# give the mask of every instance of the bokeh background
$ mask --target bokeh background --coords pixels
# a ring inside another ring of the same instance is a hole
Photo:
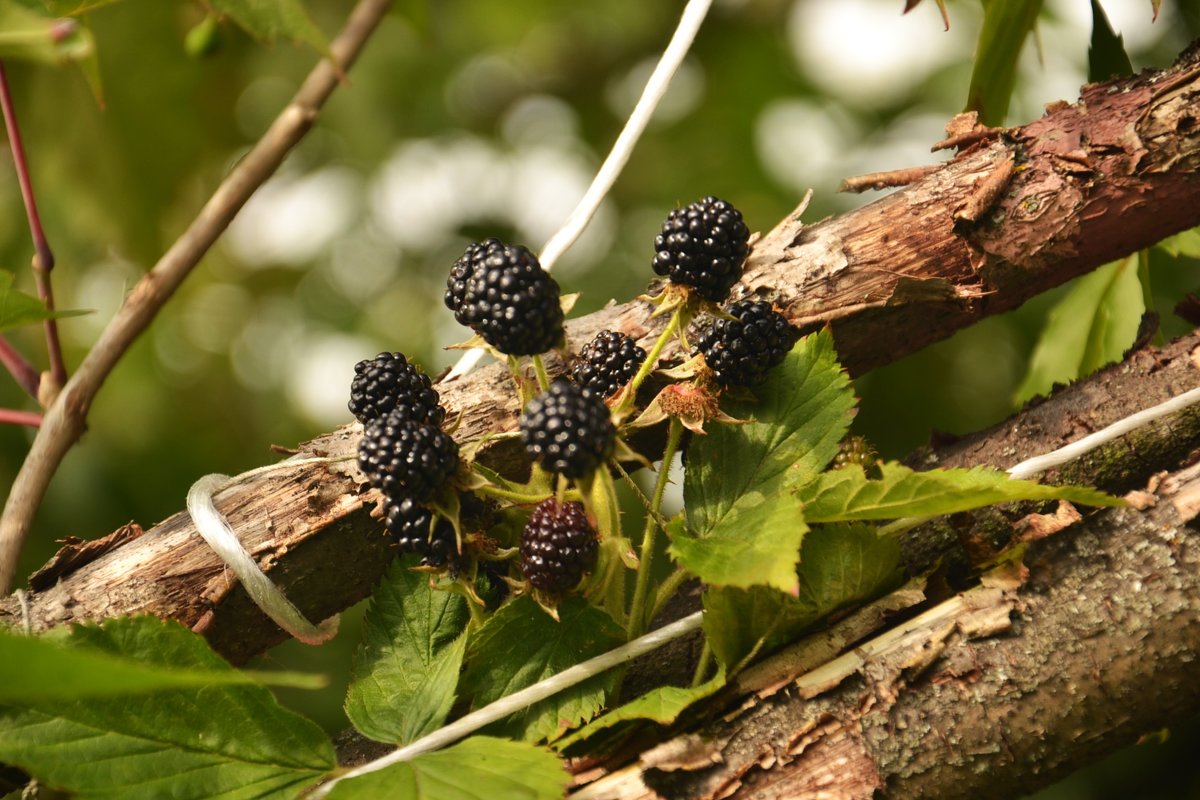
[[[400,1],[304,143],[253,201],[113,374],[91,411],[89,431],[56,476],[23,559],[23,575],[41,565],[64,535],[96,538],[133,519],[147,527],[181,509],[191,481],[208,472],[235,473],[273,460],[270,444],[292,445],[349,421],[345,405],[353,364],[382,350],[403,350],[435,374],[455,360],[443,347],[466,337],[440,302],[446,270],[469,241],[493,234],[538,249],[572,210],[615,137],[677,21],[683,2],[514,0]],[[564,291],[582,291],[579,313],[636,295],[649,279],[653,237],[669,209],[711,192],[736,203],[753,229],[768,230],[812,188],[811,221],[872,200],[835,192],[842,177],[935,161],[928,148],[964,103],[982,16],[976,1],[949,2],[951,29],[945,32],[933,0],[902,16],[902,0],[717,0],[691,54],[621,179],[582,239],[555,268]],[[8,65],[45,224],[58,259],[54,280],[60,307],[94,310],[61,324],[69,367],[78,363],[127,291],[184,228],[222,176],[281,110],[314,61],[314,52],[285,42],[265,47],[224,23],[202,54],[185,48],[188,33],[205,19],[202,4],[132,0],[97,9],[87,20],[99,45],[103,108],[76,68]],[[889,457],[900,457],[938,431],[964,434],[1011,414],[1037,339],[1061,290],[858,381],[862,407],[855,427]],[[1075,775],[1040,798],[1200,798],[1198,721]],[[1008,119],[1013,125],[1039,117],[1046,102],[1074,98],[1086,78],[1091,9],[1088,0],[1047,0],[1035,39],[1026,46]],[[1105,0],[1104,6],[1137,68],[1167,65],[1200,31],[1196,0],[1165,0],[1156,22],[1148,0]],[[338,640],[317,650],[288,643],[265,657],[271,666],[323,671],[335,679],[324,693],[287,693],[284,698],[334,731],[346,726],[339,705],[355,639],[358,609],[349,613]],[[0,262],[31,293],[31,245],[7,148],[0,155]],[[1169,310],[1196,283],[1196,263],[1154,251],[1151,280],[1167,337],[1187,329]],[[24,429],[0,426],[0,486],[10,486],[32,436]],[[329,36],[338,30],[348,3],[312,0],[310,11]],[[11,338],[41,366],[46,362],[39,328]],[[33,407],[10,381],[0,380],[0,407]]]

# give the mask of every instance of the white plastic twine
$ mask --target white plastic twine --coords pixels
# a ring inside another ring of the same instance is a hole
[[[577,240],[591,220],[624,167],[679,67],[689,51],[697,33],[709,10],[712,0],[689,0],[677,27],[620,134],[585,194],[560,229],[548,240],[539,256],[540,265],[548,272],[565,251]],[[486,352],[480,348],[474,348],[464,353],[444,379],[451,380],[467,374],[476,366]]]
[[[614,667],[652,651],[701,627],[703,612],[695,612],[689,616],[650,632],[620,647],[571,667],[545,680],[502,698],[410,744],[375,760],[362,765],[318,787],[306,797],[315,800],[325,797],[338,782],[377,771],[447,745],[489,724]]]
[[[1025,460],[1006,470],[1013,479],[1025,479],[1073,460],[1135,429],[1200,402],[1200,386],[1160,404],[1143,410],[1120,420],[1094,433],[1052,452]]]
[[[213,495],[231,482],[229,475],[209,474],[196,481],[187,494],[187,509],[198,532],[234,573],[257,606],[284,631],[305,644],[318,645],[330,640],[337,632],[339,619],[336,615],[326,620],[319,626],[313,625],[262,571],[214,504]],[[330,459],[308,459],[302,461],[288,462],[253,471],[247,475],[319,461],[324,462]]]

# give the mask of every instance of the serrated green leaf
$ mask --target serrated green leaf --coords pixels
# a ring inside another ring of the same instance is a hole
[[[560,621],[556,622],[539,608],[527,595],[522,595],[498,610],[472,637],[468,647],[468,665],[461,682],[463,694],[473,698],[473,707],[478,708],[551,676],[573,665],[608,651],[624,642],[624,632],[609,615],[579,598],[568,599],[558,607]],[[597,676],[513,715],[495,727],[512,737],[532,741],[557,738],[598,713],[615,682],[615,672],[608,672]]]
[[[1078,279],[1052,309],[1031,359],[1029,370],[1017,391],[1018,403],[1049,392],[1056,383],[1065,383],[1091,373],[1108,364],[1120,360],[1135,338],[1145,306],[1138,276],[1138,255],[1134,254],[1122,260],[1109,263]]]
[[[14,274],[0,269],[0,331],[6,330],[46,320],[82,315],[91,312],[83,311],[58,311],[50,312],[40,300],[13,288]]]
[[[428,575],[413,572],[403,560],[397,560],[374,592],[364,620],[363,641],[356,656],[352,680],[347,693],[345,709],[352,724],[366,736],[383,742],[407,744],[442,725],[451,708],[466,644],[464,630],[470,616],[463,595],[431,589]]]
[[[1042,0],[989,0],[984,4],[985,16],[978,43],[965,110],[978,112],[980,122],[991,127],[1003,124],[1016,80],[1017,64],[1026,39],[1033,29],[1042,5]]]
[[[162,690],[151,694],[69,701],[50,701],[0,707],[0,762],[19,766],[49,785],[68,790],[80,798],[246,798],[289,797],[335,766],[332,746],[317,725],[279,706],[268,690],[259,686],[211,686],[203,688]],[[217,672],[234,670],[200,638],[177,624],[148,619],[132,624],[122,620],[74,629],[70,638],[93,651],[139,661],[151,667]]]
[[[711,531],[702,537],[693,537],[680,526],[668,526],[671,542],[669,551],[678,563],[709,585],[745,587],[763,585],[794,594],[798,590],[796,568],[801,540],[807,530],[800,505],[794,496],[786,492],[764,496],[757,491],[751,491],[738,500]]]
[[[160,667],[88,647],[90,635],[87,627],[79,627],[67,636],[52,641],[39,637],[18,635],[0,627],[0,703],[32,705],[45,701],[144,693],[176,688],[263,683],[304,688],[318,688],[325,683],[320,676],[291,673],[249,672],[224,668],[219,670],[201,670]],[[129,628],[133,635],[157,636],[162,623],[155,618],[137,617],[107,623],[110,629]]]
[[[794,634],[819,620],[821,615],[806,596],[795,597],[767,587],[755,586],[747,589],[730,587],[705,589],[702,598],[704,610],[703,627],[707,641],[719,663],[732,675],[759,653],[768,651],[790,639]]]
[[[899,542],[893,536],[880,536],[876,527],[862,524],[838,524],[816,526],[805,539],[800,562],[801,599],[822,617],[851,604],[874,599],[898,585],[904,578]]]
[[[685,504],[690,529],[701,537],[712,531],[743,496],[753,491],[769,498],[788,477],[792,482],[810,479],[826,467],[837,453],[838,445],[853,419],[855,400],[848,377],[838,364],[831,334],[825,331],[802,338],[787,357],[755,391],[760,402],[725,402],[724,410],[734,417],[755,422],[747,425],[709,425],[707,435],[695,437],[689,446],[684,488]]]
[[[75,21],[49,16],[12,0],[0,0],[0,59],[15,59],[51,63],[59,63],[86,58],[94,52],[94,44],[90,32]]]
[[[404,762],[336,784],[328,796],[330,800],[465,800],[559,800],[565,796],[570,777],[557,757],[545,748],[507,740],[476,736],[441,751],[425,754]]]
[[[280,38],[309,45],[324,56],[330,54],[328,41],[312,19],[300,0],[209,0],[209,4],[218,12],[231,18],[248,33],[261,41],[273,42]]]
[[[581,741],[586,740],[603,731],[608,730],[622,723],[638,720],[645,720],[664,725],[671,724],[690,706],[714,694],[724,686],[727,680],[724,666],[720,666],[716,675],[704,683],[691,687],[662,686],[650,691],[638,698],[607,713],[555,743],[555,747],[561,751]]]
[[[810,524],[824,522],[879,520],[950,514],[997,503],[1013,501],[1062,499],[1091,506],[1121,506],[1124,501],[1095,489],[1085,487],[1045,485],[1029,481],[1010,479],[1006,473],[982,467],[915,472],[893,461],[879,465],[883,476],[877,480],[867,479],[861,466],[853,465],[824,473],[817,480],[797,491],[804,505],[804,515]]]
[[[1115,32],[1098,0],[1091,0],[1092,32],[1088,55],[1088,80],[1092,82],[1104,81],[1116,77],[1123,77],[1133,74],[1133,67],[1124,47],[1123,37]]]
[[[1183,256],[1200,259],[1200,228],[1194,228],[1182,232],[1159,242],[1155,246],[1175,257]]]

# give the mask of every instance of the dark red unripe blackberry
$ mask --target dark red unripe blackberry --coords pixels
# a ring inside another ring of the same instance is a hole
[[[560,379],[552,383],[546,392],[530,401],[520,419],[521,436],[530,458],[541,463],[546,470],[570,478],[580,478],[590,473],[607,459],[612,452],[616,431],[607,407],[598,395],[572,382]]]
[[[363,425],[396,411],[406,418],[438,425],[444,420],[445,410],[439,405],[440,395],[432,387],[431,379],[402,354],[384,352],[372,359],[361,361],[356,365],[348,408]]]
[[[585,573],[594,566],[597,552],[597,536],[580,502],[559,503],[554,497],[544,501],[536,507],[522,534],[520,548],[522,573],[534,587],[551,595],[562,595],[577,586]]]
[[[582,348],[571,369],[571,377],[575,382],[605,398],[610,397],[632,380],[647,357],[646,351],[630,337],[620,332],[603,330]]]
[[[558,284],[541,267],[534,255],[524,247],[503,245],[495,239],[471,246],[451,271],[446,296],[447,305],[454,309],[456,320],[470,327],[497,350],[510,355],[531,355],[543,353],[557,345],[563,337],[563,315]]]
[[[667,276],[674,283],[692,286],[702,297],[718,303],[728,296],[730,288],[738,281],[748,250],[749,231],[739,211],[728,203],[713,196],[707,196],[698,201],[671,212],[655,240],[655,253],[653,268],[656,274]]]
[[[438,567],[456,559],[457,554],[457,542],[454,527],[448,520],[439,517],[435,525],[433,511],[406,497],[399,501],[388,503],[385,527],[401,551],[416,553],[422,557],[422,564]]]
[[[767,371],[781,362],[796,342],[799,332],[766,301],[743,300],[730,305],[727,311],[734,319],[717,319],[702,331],[697,342],[697,352],[703,354],[706,364],[713,372],[718,383],[726,385],[750,386],[766,378]]]
[[[458,447],[455,441],[437,426],[405,418],[402,414],[394,411],[387,416],[369,423],[359,444],[358,463],[372,484],[390,498],[410,497],[418,501],[428,500],[440,490],[458,467]]]

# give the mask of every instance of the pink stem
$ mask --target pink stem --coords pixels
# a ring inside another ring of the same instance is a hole
[[[42,414],[35,412],[24,411],[2,408],[0,408],[0,424],[10,424],[23,425],[35,428],[41,427],[42,419]]]
[[[0,335],[0,361],[21,387],[33,398],[37,400],[40,380],[40,376],[37,370],[15,348],[6,338]]]

